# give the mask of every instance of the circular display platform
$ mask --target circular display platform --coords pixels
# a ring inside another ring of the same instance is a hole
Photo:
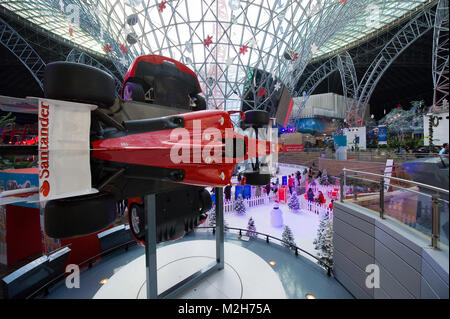
[[[224,254],[225,266],[223,270],[215,272],[193,287],[178,296],[181,299],[283,299],[287,298],[281,282],[269,264],[260,257],[246,248],[234,244],[224,243]],[[159,294],[215,261],[216,247],[215,241],[207,240],[197,240],[173,244],[157,249],[158,271],[158,294]],[[114,274],[93,297],[97,299],[141,299],[146,298],[146,277],[145,254],[133,260]]]

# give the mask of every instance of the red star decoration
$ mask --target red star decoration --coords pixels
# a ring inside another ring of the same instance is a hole
[[[258,96],[261,97],[265,96],[266,92],[267,91],[263,88],[261,88],[258,92]]]
[[[204,38],[204,45],[207,47],[209,47],[210,44],[212,44],[212,36],[209,36],[209,34],[205,40]]]
[[[340,0],[341,5],[342,4],[345,4],[346,2],[346,0]]]
[[[163,11],[166,7],[166,1],[162,1],[158,6],[159,7],[158,10],[159,12],[163,12]]]
[[[104,46],[103,49],[106,53],[112,52],[111,51],[111,46],[108,44]]]
[[[73,36],[73,31],[74,31],[72,27],[69,27],[69,34],[72,38]]]
[[[298,53],[295,53],[292,59],[292,61],[296,61],[298,58]]]
[[[248,46],[245,45],[241,47],[240,50],[240,54],[245,55],[245,54],[248,50]]]
[[[123,44],[120,45],[120,50],[125,54],[127,54],[127,49],[125,45]]]

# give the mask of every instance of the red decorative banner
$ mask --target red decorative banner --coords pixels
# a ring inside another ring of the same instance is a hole
[[[285,152],[303,152],[304,150],[304,146],[302,144],[296,145],[298,144],[293,144],[291,145],[284,145]]]

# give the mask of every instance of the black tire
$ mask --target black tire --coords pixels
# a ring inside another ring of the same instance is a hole
[[[127,99],[134,101],[141,102],[145,102],[145,95],[144,90],[141,84],[128,81],[124,86],[123,89],[123,94],[122,98]],[[127,90],[131,91],[127,94],[126,90]],[[128,99],[127,97],[128,94]]]
[[[107,193],[96,193],[96,194],[74,197],[49,201],[44,210],[44,226],[46,234],[50,237],[55,238],[68,238],[81,236],[91,234],[103,230],[115,221],[117,214],[117,202],[111,194]]]
[[[112,105],[115,99],[115,86],[114,81],[111,75],[104,71],[87,65],[69,62],[54,62],[46,65],[44,73],[44,94],[46,98],[94,104],[103,107],[108,107]]]
[[[202,110],[206,110],[206,99],[201,96],[197,94],[195,97],[194,96],[196,106],[195,110],[197,111]]]
[[[271,175],[269,174],[261,174],[257,172],[244,172],[244,175],[246,179],[246,184],[250,185],[261,186],[269,184],[271,179]]]
[[[259,110],[251,110],[245,112],[245,124],[249,125],[258,126],[265,126],[269,124],[270,120],[270,116],[268,112]]]
[[[206,189],[202,189],[200,192],[200,205],[201,203],[200,211],[201,213],[205,213],[209,211],[212,207],[212,199],[210,194]]]

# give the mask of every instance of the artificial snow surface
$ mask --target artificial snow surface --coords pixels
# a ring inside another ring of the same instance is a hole
[[[293,233],[296,246],[314,255],[317,255],[313,242],[316,238],[320,220],[320,216],[308,211],[302,210],[295,212],[291,211],[287,204],[279,203],[279,208],[282,212],[283,225],[289,226]],[[280,239],[282,238],[283,227],[273,227],[271,224],[271,213],[275,203],[271,202],[270,204],[247,208],[246,213],[242,215],[232,212],[224,213],[224,220],[228,223],[228,227],[247,229],[249,217],[252,217],[255,222],[256,232],[270,235]],[[280,183],[282,181],[282,177],[294,173],[299,170],[301,173],[305,167],[296,168],[280,165],[280,169],[278,175]],[[272,181],[277,180],[274,177]]]
[[[294,236],[297,247],[301,248],[314,255],[316,255],[316,251],[314,248],[313,242],[317,235],[317,231],[320,221],[319,215],[306,211],[302,211],[294,212],[289,209],[287,204],[280,203],[279,208],[282,212],[283,224],[290,227]],[[255,222],[256,231],[262,233],[270,235],[280,239],[282,238],[283,227],[273,227],[271,224],[271,212],[275,203],[269,203],[271,204],[248,208],[245,214],[240,215],[235,212],[228,213],[224,213],[224,218],[229,227],[247,229],[248,221],[251,216]]]

